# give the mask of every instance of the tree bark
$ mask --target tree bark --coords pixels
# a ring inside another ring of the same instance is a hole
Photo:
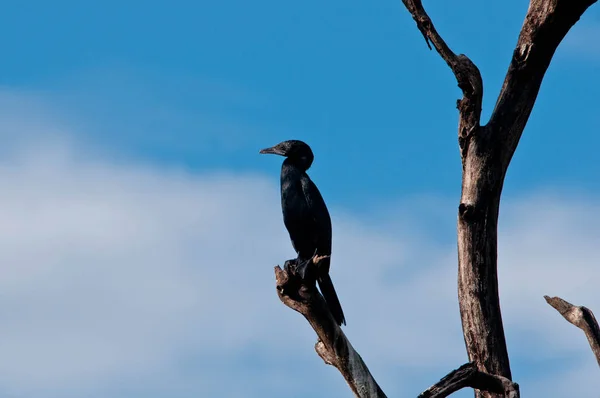
[[[568,31],[595,0],[531,0],[496,106],[487,125],[481,126],[480,121],[483,85],[479,70],[466,56],[454,54],[438,33],[419,0],[402,0],[427,42],[431,43],[452,70],[464,97],[458,102],[459,116],[458,138],[463,169],[462,190],[457,222],[458,244],[458,293],[464,338],[469,358],[483,372],[512,379],[499,302],[497,271],[497,230],[500,200],[505,174],[535,102],[543,78],[557,47]],[[475,394],[480,397],[497,397],[502,395],[479,391]]]

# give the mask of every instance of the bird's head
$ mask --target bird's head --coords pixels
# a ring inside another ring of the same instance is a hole
[[[314,159],[313,153],[310,147],[302,141],[298,140],[286,140],[272,147],[260,150],[259,154],[274,154],[283,156],[289,159],[289,162],[306,170],[310,167]]]

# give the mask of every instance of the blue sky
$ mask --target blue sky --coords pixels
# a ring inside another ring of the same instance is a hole
[[[223,396],[350,395],[338,374],[322,365],[311,349],[312,331],[294,314],[283,309],[272,292],[271,265],[283,261],[292,252],[280,219],[277,188],[280,158],[258,156],[259,149],[293,137],[311,144],[317,158],[310,173],[332,210],[338,264],[333,272],[348,318],[347,332],[389,395],[414,395],[465,359],[455,298],[455,214],[460,187],[456,100],[461,96],[451,72],[437,54],[429,50],[400,1],[252,2],[226,0],[218,2],[150,1],[115,2],[37,1],[6,3],[0,16],[0,134],[3,138],[0,177],[6,187],[3,236],[16,240],[4,260],[10,269],[0,284],[14,287],[4,310],[30,314],[14,321],[13,334],[4,336],[14,355],[40,365],[15,367],[0,363],[0,391],[25,397],[82,396],[196,396],[199,390]],[[596,148],[600,145],[597,94],[600,90],[599,8],[594,5],[569,34],[557,52],[507,176],[501,222],[500,272],[505,320],[515,378],[532,392],[548,377],[581,381],[581,396],[592,396],[592,381],[584,378],[595,365],[581,334],[538,302],[542,294],[571,294],[565,298],[600,310],[600,302],[592,295],[600,275],[591,268],[600,255],[593,243],[600,231],[588,225],[600,203]],[[470,55],[484,77],[484,120],[490,115],[528,6],[523,2],[469,2],[424,2],[437,27],[455,52]],[[244,277],[257,282],[246,293],[254,309],[242,310],[230,292],[211,310],[199,286],[220,297],[229,285],[244,288]],[[420,359],[406,347],[391,348],[376,339],[397,336],[437,343]],[[447,321],[447,336],[430,331],[437,325],[418,319],[425,309]],[[141,315],[135,320],[97,297],[113,299]],[[423,300],[420,306],[403,314],[395,300]],[[240,276],[233,281],[208,266],[208,259]],[[82,315],[67,303],[86,302],[98,315]],[[33,295],[49,272],[56,279],[52,289]],[[588,281],[562,286],[567,272],[574,272]],[[369,305],[355,298],[358,288],[374,299]],[[369,282],[361,286],[366,261],[371,263]],[[272,334],[297,336],[296,346]],[[22,338],[42,325],[50,332]],[[65,366],[42,377],[56,360]],[[523,281],[538,271],[548,279]],[[380,304],[382,316],[364,315]],[[147,324],[157,330],[145,338]],[[160,288],[173,300],[164,303]],[[295,388],[282,394],[284,382]],[[42,312],[43,302],[55,304]],[[145,298],[143,306],[132,291]],[[16,235],[7,226],[20,226]],[[444,286],[431,290],[435,280]]]

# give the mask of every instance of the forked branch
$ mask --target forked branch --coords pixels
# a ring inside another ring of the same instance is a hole
[[[354,394],[358,398],[385,398],[386,396],[375,380],[364,362],[333,318],[324,299],[317,289],[314,281],[304,281],[294,273],[294,267],[287,262],[283,270],[279,266],[275,267],[276,286],[279,298],[285,305],[302,314],[317,334],[318,340],[315,346],[315,350],[325,363],[336,367],[345,379]],[[324,257],[314,257],[313,262],[317,263]]]
[[[419,395],[419,398],[443,398],[463,388],[470,387],[481,391],[485,391],[502,395],[507,398],[520,398],[519,385],[504,377],[492,375],[479,371],[475,363],[470,362],[451,372],[437,383]]]
[[[531,0],[502,88],[489,122],[483,126],[480,121],[483,92],[483,84],[479,70],[466,56],[455,54],[443,40],[424,9],[421,0],[402,0],[427,42],[432,44],[452,70],[464,97],[458,102],[459,116],[459,143],[463,169],[462,188],[458,219],[458,294],[463,333],[469,358],[483,372],[512,379],[499,302],[497,264],[497,230],[500,201],[505,175],[535,102],[546,71],[558,46],[569,30],[595,0]],[[501,396],[501,394],[479,391],[477,397]]]
[[[600,367],[600,328],[591,310],[583,306],[575,306],[559,297],[554,297],[544,296],[547,303],[557,310],[567,321],[583,330]]]

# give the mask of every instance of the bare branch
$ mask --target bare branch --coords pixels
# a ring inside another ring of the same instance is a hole
[[[276,285],[279,298],[287,306],[302,314],[307,320],[318,336],[318,340],[315,346],[315,350],[325,363],[336,367],[340,372],[357,398],[385,398],[386,396],[377,383],[359,354],[358,354],[332,316],[324,299],[318,291],[314,282],[303,281],[295,274],[294,270],[287,261],[283,269],[276,265],[275,269]],[[320,259],[316,257],[313,261],[317,264]]]
[[[538,94],[543,78],[557,48],[570,29],[580,18],[590,5],[594,4],[597,0],[531,0],[501,91],[488,125],[496,136],[496,142],[503,146],[501,156],[503,165],[506,170],[513,155],[531,112]]]
[[[474,388],[483,391],[500,394],[507,398],[519,398],[519,387],[517,383],[514,383],[510,380],[501,376],[492,375],[479,371],[475,363],[470,362],[451,372],[437,383],[419,395],[419,398],[443,398],[463,388],[468,387]]]
[[[559,297],[554,297],[544,296],[547,303],[557,310],[567,321],[583,330],[600,367],[600,328],[591,310],[583,306],[575,306]]]
[[[421,0],[403,0],[403,3],[411,14],[416,23],[418,28],[423,35],[430,49],[429,41],[433,44],[436,50],[448,65],[451,69],[455,76],[459,87],[463,93],[463,98],[456,103],[460,113],[459,128],[459,143],[461,150],[461,155],[465,155],[471,135],[479,129],[483,94],[483,84],[480,72],[476,65],[464,54],[455,55],[436,30],[430,18],[424,9]]]

